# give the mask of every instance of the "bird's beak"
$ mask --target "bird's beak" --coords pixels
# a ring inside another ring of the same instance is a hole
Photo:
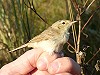
[[[71,24],[73,24],[77,22],[78,21],[72,21]]]

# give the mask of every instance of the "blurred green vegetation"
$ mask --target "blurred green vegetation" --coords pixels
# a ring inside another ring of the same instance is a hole
[[[48,24],[47,24],[33,11],[24,4],[26,3],[29,7],[29,4],[28,0],[6,0],[0,0],[0,67],[14,60],[21,55],[26,51],[26,49],[20,50],[17,51],[13,53],[9,53],[9,51],[26,43],[32,38],[40,33],[48,27],[53,23],[58,20],[63,19],[71,19],[70,17],[70,13],[69,9],[70,7],[68,3],[68,0],[33,0],[33,3],[35,8],[37,12]],[[94,1],[89,8],[89,9],[82,14],[81,17],[82,26],[83,26],[92,14],[96,11],[89,23],[86,26],[81,34],[80,43],[80,49],[86,56],[84,57],[83,64],[83,68],[87,71],[85,75],[99,75],[100,68],[97,72],[95,66],[98,59],[100,62],[100,52],[97,52],[99,53],[95,55],[95,54],[99,49],[100,47],[100,8],[98,10],[95,10],[99,7],[100,7],[100,2],[99,0],[94,0]],[[89,5],[93,0],[76,0],[82,10],[89,6]],[[73,14],[73,18],[75,21],[77,16],[77,12],[75,9],[72,3],[70,3]],[[72,58],[75,57],[75,54],[71,53],[68,50],[67,52],[65,48],[65,55],[66,55],[72,57]],[[69,41],[74,47],[72,33],[71,34]],[[94,55],[96,56],[87,64],[86,64]],[[76,31],[78,34],[78,23],[76,26]],[[32,0],[29,0],[30,2],[31,4],[32,2]],[[67,44],[66,43],[65,47],[66,49]],[[85,2],[87,1],[87,3]],[[86,5],[84,4],[86,3]],[[71,54],[71,56],[69,55]],[[100,67],[100,65],[98,66]],[[85,8],[84,6],[85,5]]]

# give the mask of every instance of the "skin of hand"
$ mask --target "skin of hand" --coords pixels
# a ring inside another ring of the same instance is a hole
[[[38,49],[34,49],[30,50],[25,53],[19,57],[19,58],[12,62],[8,64],[3,66],[0,70],[0,75],[80,75],[81,70],[79,65],[72,59],[68,57],[64,57],[58,58],[58,55],[56,54],[50,55],[46,52],[42,51],[44,50]]]

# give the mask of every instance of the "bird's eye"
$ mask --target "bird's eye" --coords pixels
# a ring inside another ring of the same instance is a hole
[[[65,24],[65,22],[62,22],[62,24]]]

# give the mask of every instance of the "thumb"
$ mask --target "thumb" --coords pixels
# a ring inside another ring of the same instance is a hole
[[[36,68],[36,63],[39,57],[43,52],[43,50],[39,49],[33,49],[28,51],[22,55],[17,59],[14,61],[4,66],[0,69],[0,75],[1,75],[1,73],[4,75],[8,74],[11,75],[17,75],[15,74],[19,75],[23,75],[28,73]],[[6,70],[6,74],[5,72]]]

